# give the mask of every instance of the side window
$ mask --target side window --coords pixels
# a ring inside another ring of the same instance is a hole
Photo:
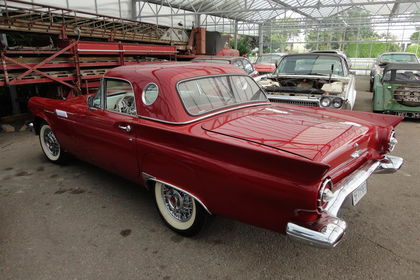
[[[238,60],[234,60],[232,64],[240,68],[245,70],[243,65],[240,59],[236,59]]]
[[[104,84],[106,103],[106,110],[112,111],[125,114],[136,115],[136,110],[135,103],[134,92],[131,85],[128,81],[117,79],[105,79]]]
[[[253,66],[246,60],[245,59],[242,61],[244,65],[244,69],[248,75],[249,74],[252,73],[254,70]]]

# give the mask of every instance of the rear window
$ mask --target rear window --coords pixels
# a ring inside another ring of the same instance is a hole
[[[387,71],[384,75],[383,80],[387,82],[392,82],[390,81],[397,82],[416,83],[420,83],[420,71],[418,70],[390,70],[392,71]]]
[[[384,54],[386,55],[382,55],[380,59],[381,62],[405,62],[416,63],[418,62],[417,57],[413,54]]]
[[[188,113],[192,115],[199,115],[226,107],[247,103],[261,101],[268,101],[266,96],[253,79],[247,76],[233,75],[231,76],[225,75],[223,76],[205,77],[192,80],[183,81],[178,84],[178,92],[185,107]]]
[[[313,55],[297,55],[287,56],[282,59],[278,67],[276,72],[279,74],[302,75],[321,75],[328,76],[329,74],[341,76],[344,76],[344,72],[340,57],[335,56],[321,55]]]

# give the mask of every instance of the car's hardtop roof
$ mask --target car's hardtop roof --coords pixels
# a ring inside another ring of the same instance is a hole
[[[264,53],[260,56],[265,56],[274,55],[283,56],[287,55],[287,53]]]
[[[328,56],[340,58],[343,58],[343,56],[339,54],[335,53],[304,53],[300,54],[288,54],[283,57],[286,58],[284,57],[296,56]]]
[[[208,62],[199,63],[195,62],[158,62],[156,63],[139,64],[133,65],[116,67],[106,72],[104,76],[109,77],[122,78],[131,81],[142,81],[149,80],[149,82],[154,82],[158,81],[163,82],[167,82],[169,79],[182,80],[196,77],[212,75],[226,75],[224,74],[247,75],[242,69],[230,64],[219,64]]]
[[[228,60],[230,61],[239,58],[244,58],[240,56],[200,56],[195,58],[191,61],[200,60]]]
[[[389,63],[385,66],[384,71],[399,70],[415,70],[420,71],[420,64],[412,63]]]
[[[333,53],[340,54],[345,53],[339,50],[313,50],[315,51],[311,51],[311,53]]]
[[[384,55],[395,54],[399,54],[412,55],[417,56],[413,53],[407,52],[385,52],[383,53],[382,53],[379,55],[380,57]]]

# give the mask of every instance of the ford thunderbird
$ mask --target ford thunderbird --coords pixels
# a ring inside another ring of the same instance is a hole
[[[62,100],[34,97],[29,100],[29,107],[34,116],[34,128],[39,137],[42,150],[48,160],[59,164],[69,154],[127,178],[149,189],[153,194],[158,212],[166,225],[179,234],[190,236],[199,232],[209,215],[219,215],[282,233],[314,245],[333,247],[341,240],[346,230],[346,222],[337,215],[344,204],[357,205],[367,191],[367,180],[374,173],[393,173],[403,164],[403,159],[389,154],[397,143],[394,128],[403,118],[398,116],[307,107],[285,104],[272,104],[256,82],[236,66],[212,63],[169,63],[162,63],[118,67],[107,72],[96,95],[84,95]]]

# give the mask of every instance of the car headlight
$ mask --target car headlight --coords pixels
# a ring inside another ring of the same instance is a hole
[[[335,98],[334,98],[332,102],[332,106],[337,109],[342,107],[343,103],[343,99],[338,97],[337,97]]]
[[[393,130],[390,135],[388,142],[388,151],[391,152],[393,151],[395,147],[398,142],[398,141],[395,137],[395,131]]]
[[[329,107],[331,104],[331,99],[328,97],[325,96],[320,99],[320,103],[321,107]]]

